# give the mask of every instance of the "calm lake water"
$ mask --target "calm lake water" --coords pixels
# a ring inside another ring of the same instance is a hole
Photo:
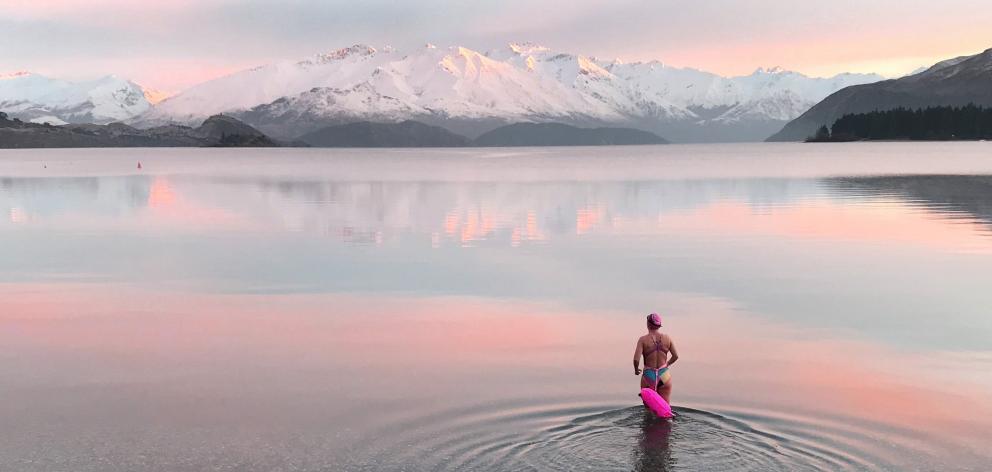
[[[987,443],[992,433],[992,143],[880,143],[876,144],[675,145],[654,147],[439,150],[291,150],[150,149],[1,151],[0,160],[0,471],[237,471],[852,470],[989,470],[992,459]],[[673,369],[675,422],[652,421],[640,405],[630,359],[646,313],[660,312],[683,357]]]

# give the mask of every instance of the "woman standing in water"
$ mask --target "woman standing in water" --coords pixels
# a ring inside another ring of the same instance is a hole
[[[641,375],[640,362],[642,355],[644,359],[644,368],[641,380],[641,388],[654,388],[664,400],[670,404],[670,399],[672,384],[669,368],[676,362],[679,357],[675,346],[670,336],[659,331],[662,325],[661,319],[658,314],[653,313],[647,316],[647,323],[648,333],[639,338],[636,345],[633,361],[635,375]]]

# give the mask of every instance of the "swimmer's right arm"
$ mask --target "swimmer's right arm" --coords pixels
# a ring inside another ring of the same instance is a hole
[[[669,349],[670,357],[667,362],[667,365],[670,366],[678,360],[679,356],[675,345],[673,341],[670,341],[670,347]]]
[[[643,348],[640,339],[638,339],[635,350],[634,355],[633,361],[634,371],[635,375],[640,375],[641,371],[639,367],[640,359],[642,355],[642,350]]]

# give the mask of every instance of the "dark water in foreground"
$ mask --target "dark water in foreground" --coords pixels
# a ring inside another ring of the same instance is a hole
[[[0,471],[374,470],[988,470],[992,409],[992,148],[987,143],[861,143],[849,145],[715,145],[517,150],[43,150],[0,153]],[[652,421],[639,406],[629,357],[647,312],[660,311],[684,358],[673,368],[675,421]]]

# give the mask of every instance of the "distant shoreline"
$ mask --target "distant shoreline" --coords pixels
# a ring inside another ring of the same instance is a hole
[[[410,120],[399,122],[378,123],[365,121],[325,127],[288,141],[279,141],[233,117],[219,114],[209,118],[198,128],[175,125],[166,125],[142,130],[118,122],[106,125],[68,125],[56,126],[24,122],[0,113],[0,148],[28,149],[32,148],[195,147],[308,147],[331,148],[432,148],[595,146],[616,146],[668,144],[667,140],[651,132],[633,128],[610,127],[584,128],[553,122],[508,124],[471,139],[441,127]]]
[[[939,139],[888,138],[884,139],[858,138],[860,139],[822,139],[808,138],[802,143],[851,143],[864,142],[883,143],[887,142],[896,143],[919,142],[986,142],[990,139],[961,138]]]

